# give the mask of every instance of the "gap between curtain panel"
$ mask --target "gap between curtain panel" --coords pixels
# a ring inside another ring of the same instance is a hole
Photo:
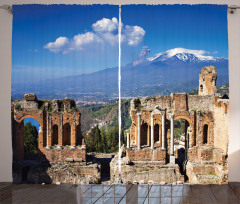
[[[118,152],[119,158],[119,183],[121,183],[121,156],[120,152],[121,146],[121,5],[119,5],[119,23],[118,28],[119,44],[119,57],[118,61],[119,59],[118,66],[118,80],[119,96],[119,123],[118,121],[119,125],[119,154]]]

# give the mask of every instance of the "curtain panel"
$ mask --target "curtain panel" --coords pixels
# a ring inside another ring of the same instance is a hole
[[[229,94],[227,17],[227,5],[125,5],[120,7],[115,5],[14,5],[13,10],[12,73],[12,96],[11,105],[12,121],[13,177],[14,183],[60,183],[83,184],[95,183],[110,184],[120,183],[125,184],[224,184],[228,182]]]

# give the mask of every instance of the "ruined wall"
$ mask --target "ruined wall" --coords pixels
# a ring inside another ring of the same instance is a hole
[[[57,162],[66,161],[70,162],[73,161],[82,162],[82,161],[86,162],[86,148],[84,147],[77,147],[73,149],[69,147],[63,147],[65,148],[58,147],[51,149],[53,148],[47,149],[45,147],[43,152],[42,152],[45,156],[47,160],[47,161],[52,162]]]
[[[27,183],[32,184],[40,184],[44,183],[51,184],[56,184],[57,182],[71,184],[86,184],[101,183],[101,165],[96,163],[92,164],[87,164],[87,166],[85,162],[70,162],[64,161],[66,162],[37,163],[30,165],[23,162],[17,162],[13,163],[13,182],[17,184],[22,183],[23,173],[23,168],[30,167],[27,176]]]
[[[199,95],[210,95],[216,93],[217,89],[216,86],[217,74],[216,67],[214,66],[205,66],[207,67],[203,67],[199,75]]]
[[[226,165],[226,153],[225,155],[222,149],[206,146],[195,146],[191,148],[189,148],[188,153],[188,158],[189,162],[194,162],[203,164],[205,163],[218,164],[222,165]]]
[[[166,164],[166,150],[162,150],[160,147],[152,150],[149,148],[145,148],[138,150],[136,148],[128,149],[127,147],[126,151],[126,155],[128,159],[129,158],[132,161],[160,161],[164,164]]]
[[[73,146],[82,145],[81,124],[81,115],[76,108],[75,101],[71,99],[67,98],[60,100],[55,100],[51,101],[47,100],[38,100],[35,94],[25,94],[24,99],[12,101],[11,105],[12,111],[12,123],[13,145],[13,157],[14,161],[24,160],[24,119],[28,118],[32,118],[36,120],[39,124],[38,147],[43,154],[47,154],[47,158],[50,158],[50,161],[55,161],[53,158],[64,159],[66,155],[70,156],[71,154],[75,155],[74,151],[70,151],[70,149],[64,149],[58,153],[54,150],[47,152],[45,147],[58,146]],[[86,160],[86,153],[81,153],[85,151],[75,149],[79,157],[81,156],[83,160]]]
[[[175,184],[184,182],[184,178],[181,174],[178,165],[172,166],[170,167],[166,165],[152,165],[145,163],[141,164],[143,165],[136,165],[132,166],[128,165],[123,165],[121,168],[121,174],[125,176],[121,177],[123,185],[124,184],[131,184],[129,183],[138,184],[136,183],[144,184],[148,184],[146,183],[153,184],[167,184],[165,183],[171,184],[175,183]],[[118,183],[118,170],[114,168],[115,172],[113,172],[113,168],[111,168],[111,182],[114,183]]]
[[[226,154],[224,154],[223,150],[215,147],[205,146],[193,146],[195,147],[189,149],[189,159],[186,168],[186,173],[188,177],[190,183],[197,184],[222,184],[227,182],[228,178],[228,171],[227,158]]]
[[[158,109],[165,110],[165,134],[167,138],[165,142],[168,148],[170,145],[170,120],[168,114],[170,112],[174,113],[174,121],[181,118],[186,120],[189,122],[191,129],[191,134],[189,139],[189,143],[190,147],[197,145],[203,145],[204,141],[204,133],[203,129],[204,125],[208,125],[207,140],[207,144],[212,145],[214,144],[214,101],[216,96],[212,95],[204,95],[200,96],[196,95],[189,95],[185,93],[172,93],[171,95],[162,97],[145,98],[141,99],[135,99],[131,101],[131,105],[130,112],[132,120],[132,124],[130,130],[130,146],[137,146],[138,142],[137,140],[138,126],[138,118],[137,113],[141,113],[141,136],[143,133],[147,140],[146,145],[148,146],[150,145],[151,125],[151,111]],[[154,146],[161,146],[161,137],[162,133],[161,128],[162,118],[160,114],[154,114],[154,125],[158,124],[159,126],[158,134],[159,139],[157,143],[155,141]],[[142,127],[146,122],[147,128],[147,133],[142,131]],[[168,151],[169,154],[169,148]]]
[[[228,151],[229,135],[229,99],[216,99],[215,105],[214,108],[214,116],[215,120],[214,133],[215,137],[214,142],[214,146],[219,148],[223,150],[226,155]]]
[[[214,109],[214,96],[210,95],[188,95],[188,108],[189,110],[204,111],[213,111]]]

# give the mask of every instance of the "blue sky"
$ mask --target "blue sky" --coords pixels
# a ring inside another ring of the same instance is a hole
[[[32,118],[27,118],[25,119],[24,120],[24,124],[25,124],[29,122],[36,127],[38,132],[39,132],[39,123],[37,122],[38,121]]]
[[[21,5],[14,6],[12,64],[13,64],[12,79],[13,84],[37,81],[79,74],[85,74],[116,66],[118,65],[118,38],[117,34],[118,18],[118,6],[102,5],[85,6],[75,5]],[[147,57],[151,57],[155,54],[171,49],[179,47],[195,50],[201,50],[204,55],[220,57],[228,57],[227,14],[227,6],[207,5],[162,5],[158,6],[134,5],[122,6],[123,37],[122,46],[122,64],[127,64],[139,59],[139,55],[143,46],[148,46],[150,52]]]

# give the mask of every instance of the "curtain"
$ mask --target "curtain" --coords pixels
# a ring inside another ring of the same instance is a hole
[[[120,7],[111,5],[14,5],[13,11],[12,72],[12,99],[11,103],[13,152],[13,178],[15,183],[64,183],[81,184],[96,183],[181,184],[186,182],[194,184],[223,184],[228,182],[227,160],[228,152],[229,88],[228,59],[227,6],[223,5],[125,5]]]

